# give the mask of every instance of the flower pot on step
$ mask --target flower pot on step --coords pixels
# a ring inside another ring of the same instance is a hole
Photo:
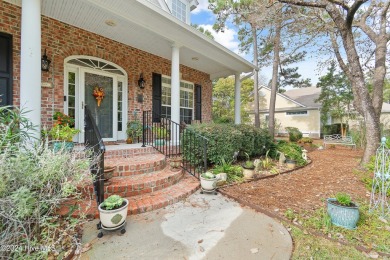
[[[63,151],[68,152],[72,152],[73,148],[74,148],[74,144],[73,142],[63,141],[54,141],[53,144],[53,150],[54,152]]]
[[[104,169],[104,180],[106,181],[110,180],[113,176],[113,174],[115,170],[115,166],[105,166]]]

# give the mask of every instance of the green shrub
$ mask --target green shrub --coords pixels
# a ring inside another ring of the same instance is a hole
[[[238,151],[247,153],[252,156],[255,155],[264,155],[267,150],[271,149],[272,140],[269,134],[264,130],[255,129],[253,126],[246,125],[218,124],[201,124],[188,126],[182,136],[183,152],[185,160],[190,160],[194,163],[200,163],[197,156],[201,155],[203,152],[203,147],[194,147],[193,143],[188,140],[196,139],[199,140],[198,137],[194,137],[193,131],[200,135],[205,137],[209,140],[208,142],[207,157],[209,162],[216,164],[222,159],[226,161],[231,161],[233,158],[233,154]]]
[[[232,163],[230,162],[226,162],[226,161],[222,159],[219,163],[215,165],[213,170],[212,171],[215,175],[221,173],[226,173],[227,175],[227,182],[241,181],[243,178],[243,170],[241,166],[237,165],[232,165]]]
[[[289,134],[289,141],[292,142],[296,142],[302,138],[302,133],[298,128],[294,127],[287,127],[285,128],[286,130]]]
[[[81,154],[75,152],[69,153],[55,153],[45,145],[26,148],[23,144],[29,136],[25,129],[19,130],[20,125],[32,126],[20,111],[14,110],[6,113],[6,120],[1,118],[0,137],[11,141],[7,146],[3,146],[0,156],[0,245],[14,245],[24,250],[0,251],[0,258],[11,259],[47,259],[49,253],[56,251],[63,255],[69,247],[76,247],[80,250],[80,244],[77,238],[77,229],[81,222],[81,218],[76,220],[69,217],[59,218],[56,214],[58,205],[65,202],[70,195],[76,201],[80,194],[77,187],[84,183],[92,183],[89,171],[90,161]],[[42,248],[50,248],[50,250],[25,250],[26,248],[35,246]]]
[[[282,141],[284,142],[279,142],[277,146],[277,150],[282,153],[287,157],[285,158],[291,159],[296,161],[298,166],[301,166],[306,164],[306,162],[302,157],[302,148],[298,145],[294,143],[289,143]]]
[[[306,143],[311,144],[313,143],[313,139],[308,137],[304,137],[302,138],[297,142],[299,143],[308,144]]]
[[[20,147],[26,139],[30,139],[33,138],[29,135],[29,131],[35,130],[35,128],[32,123],[27,120],[24,116],[26,112],[17,108],[13,108],[9,106],[0,107],[0,153],[4,151],[5,149],[16,148],[16,146]]]

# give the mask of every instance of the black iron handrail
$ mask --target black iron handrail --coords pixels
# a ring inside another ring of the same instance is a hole
[[[185,124],[179,124],[168,118],[163,118],[159,115],[151,111],[143,111],[143,146],[150,145],[154,148],[168,157],[177,156],[182,156],[183,161],[182,166],[183,169],[192,175],[199,178],[200,175],[207,170],[207,151],[208,139],[200,135],[191,129],[187,128]]]
[[[105,146],[101,136],[94,119],[87,105],[85,105],[84,127],[85,137],[85,146],[91,154],[89,154],[91,161],[90,170],[92,175],[94,176],[94,190],[96,198],[98,205],[104,201],[104,160]]]

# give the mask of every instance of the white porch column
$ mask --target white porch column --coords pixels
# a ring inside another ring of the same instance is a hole
[[[25,110],[29,111],[26,115],[29,120],[36,126],[38,131],[30,133],[33,136],[40,137],[41,121],[41,0],[22,0],[21,29],[21,51],[20,86],[20,107]]]
[[[235,116],[235,124],[241,124],[241,111],[240,104],[241,106],[240,91],[241,86],[240,77],[240,73],[236,72],[235,75],[235,100],[234,104],[235,104],[234,110]]]
[[[180,59],[179,61],[180,55],[180,47],[176,44],[172,44],[172,52],[171,75],[171,120],[176,123],[180,124]],[[179,133],[176,131],[180,130],[172,126],[171,139],[174,145],[178,143]]]

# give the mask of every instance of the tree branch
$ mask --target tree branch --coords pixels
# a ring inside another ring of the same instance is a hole
[[[325,8],[327,4],[322,1],[318,2],[319,1],[308,1],[290,0],[278,0],[278,2],[284,3],[291,4],[299,6],[314,7],[321,8]]]
[[[337,42],[336,37],[334,32],[330,32],[330,37],[333,49],[339,64],[341,68],[348,77],[349,78],[351,78],[351,73],[349,69],[342,58],[340,53],[339,51],[339,47]]]
[[[348,11],[350,10],[349,6],[344,3],[343,1],[333,0],[329,0],[327,1],[340,6],[345,10]]]
[[[377,36],[375,32],[366,24],[368,16],[370,15],[372,11],[376,1],[372,1],[369,7],[365,13],[362,16],[361,20],[357,23],[357,27],[358,27],[369,37],[371,41],[376,42],[377,38]]]
[[[351,27],[353,22],[354,16],[361,5],[368,1],[369,0],[357,0],[357,1],[353,3],[353,5],[349,8],[346,19],[346,23],[348,27]],[[373,2],[375,2],[374,0]]]

